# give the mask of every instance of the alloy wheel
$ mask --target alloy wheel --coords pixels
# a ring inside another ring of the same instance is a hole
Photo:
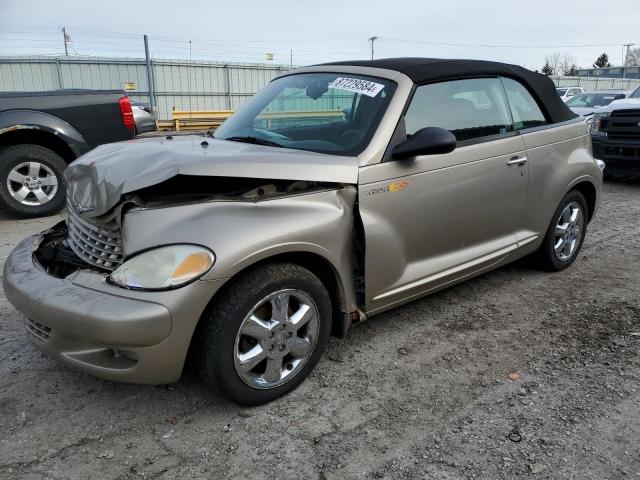
[[[312,299],[302,291],[291,289],[272,293],[259,302],[244,319],[236,337],[234,352],[234,363],[236,371],[242,380],[251,387],[263,389],[274,388],[293,378],[302,368],[312,354],[318,336],[320,321],[318,309]]]
[[[558,220],[555,231],[554,250],[557,258],[561,261],[565,262],[571,259],[577,250],[581,240],[584,226],[584,215],[583,210],[580,204],[576,202],[570,202],[563,210]]]
[[[9,193],[15,200],[24,205],[31,206],[37,206],[46,204],[54,198],[58,190],[58,180],[51,168],[44,164],[32,161],[19,164],[10,171],[7,180],[7,188]]]

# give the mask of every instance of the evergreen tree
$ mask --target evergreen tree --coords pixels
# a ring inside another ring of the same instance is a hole
[[[596,60],[594,64],[593,65],[594,68],[606,68],[611,67],[611,64],[609,63],[608,56],[604,51]]]
[[[553,75],[554,73],[553,67],[552,67],[548,61],[547,61],[543,67],[542,68],[542,73],[547,76]]]

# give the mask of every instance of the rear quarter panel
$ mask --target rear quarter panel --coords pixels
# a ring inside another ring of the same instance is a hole
[[[539,234],[535,246],[541,243],[554,213],[564,195],[580,182],[589,182],[596,190],[596,206],[601,192],[602,178],[591,152],[591,139],[584,121],[570,121],[552,126],[522,132],[529,159],[529,171],[530,177],[523,226],[523,238],[528,235]]]

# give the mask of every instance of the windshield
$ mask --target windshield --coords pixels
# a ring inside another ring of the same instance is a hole
[[[561,96],[565,95],[565,94],[567,90],[568,89],[556,89],[559,96]]]
[[[215,138],[341,155],[357,155],[366,148],[384,113],[396,88],[396,83],[381,78],[350,74],[324,73],[307,73],[287,76],[275,80],[253,97],[215,131]]]
[[[570,99],[566,104],[570,107],[581,107],[594,108],[609,105],[614,100],[625,98],[623,93],[590,93],[588,94],[583,94],[577,95]]]
[[[638,87],[630,96],[630,98],[640,98],[640,87]]]

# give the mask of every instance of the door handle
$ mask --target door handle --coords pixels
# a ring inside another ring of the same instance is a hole
[[[529,159],[525,156],[522,157],[518,156],[513,156],[507,163],[507,165],[523,165],[527,163]]]

